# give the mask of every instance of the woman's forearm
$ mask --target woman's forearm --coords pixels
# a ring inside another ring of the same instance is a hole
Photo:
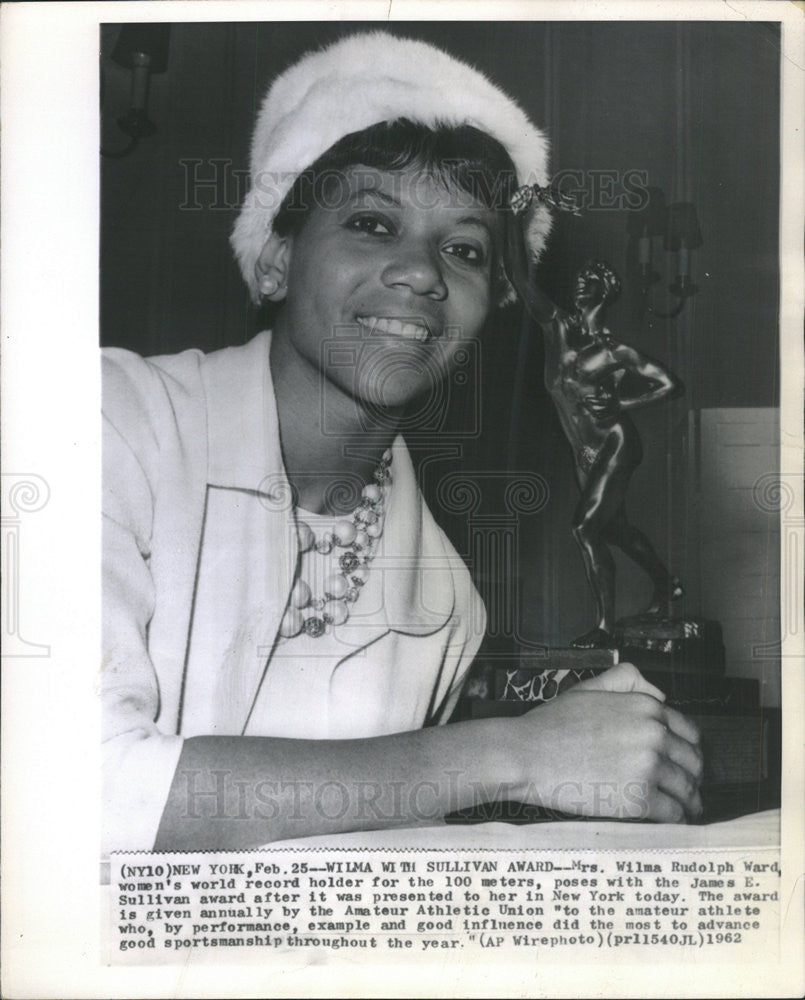
[[[359,740],[317,741],[259,737],[202,736],[186,739],[159,828],[155,850],[167,851],[244,849],[276,840],[370,829],[435,824],[449,811],[502,797],[515,788],[514,755],[507,748],[510,727],[501,720],[489,719]]]
[[[276,840],[364,830],[438,823],[449,811],[501,799],[519,800],[574,814],[679,822],[702,811],[698,788],[703,767],[697,730],[683,716],[662,704],[662,694],[646,682],[631,664],[622,664],[517,718],[483,719],[368,739],[333,741],[294,740],[265,737],[196,736],[185,741],[154,846],[159,851],[247,849]]]

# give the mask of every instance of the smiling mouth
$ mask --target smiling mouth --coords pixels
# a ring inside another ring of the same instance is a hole
[[[425,342],[432,338],[429,328],[422,323],[394,318],[371,316],[358,316],[357,321],[361,327],[371,333],[397,337],[403,339]]]

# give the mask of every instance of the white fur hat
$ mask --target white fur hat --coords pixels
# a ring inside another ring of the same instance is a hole
[[[548,184],[548,140],[515,102],[477,70],[430,44],[377,31],[350,35],[321,50],[311,52],[279,76],[270,87],[263,102],[254,131],[251,150],[251,188],[234,227],[230,241],[255,303],[260,300],[255,266],[282,201],[298,176],[343,136],[384,121],[405,118],[423,124],[471,125],[499,140],[516,166],[518,184]],[[534,200],[526,215],[526,243],[535,260],[540,254],[552,222],[548,208]]]

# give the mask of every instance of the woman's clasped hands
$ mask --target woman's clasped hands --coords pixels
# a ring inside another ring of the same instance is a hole
[[[682,714],[664,704],[665,694],[645,680],[634,666],[625,662],[573,688],[568,692],[513,721],[522,761],[520,784],[509,795],[563,813],[614,819],[680,823],[694,820],[703,812],[699,789],[704,764],[697,727]],[[550,760],[549,776],[542,762]]]

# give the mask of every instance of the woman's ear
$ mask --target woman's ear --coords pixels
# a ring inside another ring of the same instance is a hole
[[[261,298],[276,302],[282,301],[287,293],[287,287],[288,267],[290,255],[290,239],[272,233],[266,241],[255,264],[255,273]]]

